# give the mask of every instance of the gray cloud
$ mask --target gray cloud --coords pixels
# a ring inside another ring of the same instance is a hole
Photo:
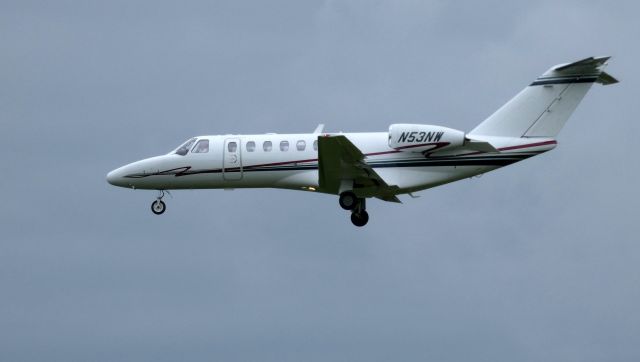
[[[636,4],[627,2],[454,3],[438,1],[194,2],[19,2],[0,4],[0,140],[3,146],[0,263],[0,353],[5,360],[352,360],[470,360],[626,361],[640,358],[637,222],[637,164],[634,160],[638,85]],[[434,123],[469,130],[551,65],[593,55],[614,55],[609,71],[623,81],[614,87],[594,87],[561,133],[557,150],[481,177],[421,192],[422,198],[399,205],[373,201],[369,206],[372,219],[365,229],[355,230],[332,197],[277,190],[175,191],[166,214],[157,218],[148,211],[154,193],[112,188],[104,180],[106,172],[129,161],[166,152],[194,134],[306,132],[325,122],[330,130],[377,131],[396,121]]]

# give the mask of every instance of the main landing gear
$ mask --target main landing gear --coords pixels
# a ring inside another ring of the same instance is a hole
[[[157,215],[163,214],[166,210],[166,205],[162,200],[165,195],[165,191],[164,190],[160,190],[159,192],[159,196],[157,198],[153,203],[152,201],[151,208],[152,212]]]
[[[369,217],[368,213],[364,210],[360,211],[362,212],[352,212],[351,216],[351,220],[354,225],[360,227],[364,226],[368,223]]]
[[[369,219],[369,215],[366,211],[366,198],[359,198],[351,191],[345,191],[340,194],[339,199],[339,204],[343,209],[351,211],[351,220],[354,225],[360,227],[366,225]]]

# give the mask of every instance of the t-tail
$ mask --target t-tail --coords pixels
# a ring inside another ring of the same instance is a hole
[[[543,74],[470,132],[467,136],[524,137],[532,137],[555,138],[583,98],[594,83],[606,85],[619,82],[604,71],[609,57],[590,57],[579,61],[567,64],[556,65]]]

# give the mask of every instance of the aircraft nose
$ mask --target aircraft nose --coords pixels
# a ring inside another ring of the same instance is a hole
[[[122,172],[120,168],[112,171],[107,174],[106,179],[109,184],[116,186],[126,186],[124,180]]]

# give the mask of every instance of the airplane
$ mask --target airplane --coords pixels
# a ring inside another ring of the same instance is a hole
[[[366,199],[375,198],[390,202],[400,202],[398,195],[407,194],[412,197],[414,192],[483,174],[556,148],[556,136],[593,84],[610,85],[619,81],[604,71],[609,57],[589,57],[575,62],[553,66],[469,132],[436,125],[418,124],[392,124],[386,132],[358,133],[324,133],[324,125],[319,125],[313,133],[196,136],[191,138],[167,154],[145,159],[125,165],[108,173],[106,179],[112,185],[134,189],[158,190],[158,195],[151,205],[152,213],[159,215],[165,212],[164,191],[184,189],[276,188],[337,195],[340,207],[350,212],[352,224],[359,227],[366,225],[369,219],[366,209]]]

